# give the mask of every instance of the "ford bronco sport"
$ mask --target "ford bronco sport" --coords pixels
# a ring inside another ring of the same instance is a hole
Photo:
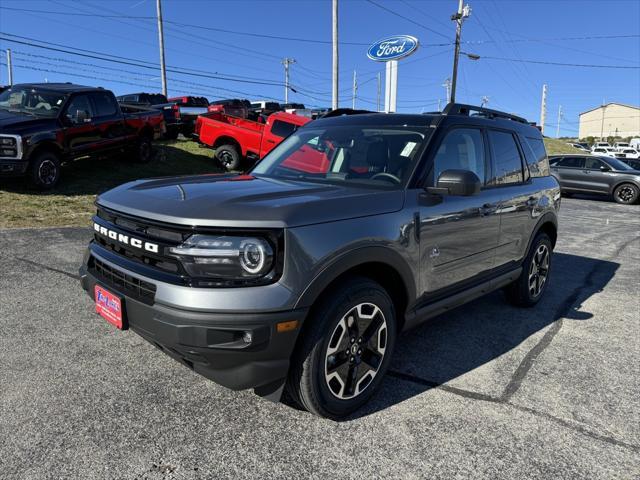
[[[492,110],[452,103],[440,114],[329,114],[298,129],[246,174],[207,175],[143,180],[127,183],[99,196],[93,226],[95,237],[88,248],[81,271],[81,284],[95,302],[98,313],[120,329],[129,328],[193,370],[231,389],[253,388],[258,395],[279,399],[285,387],[294,400],[314,414],[336,419],[351,414],[376,392],[389,365],[399,333],[495,289],[502,289],[511,303],[529,308],[538,302],[546,290],[556,238],[560,191],[557,181],[551,177],[541,133],[522,118]]]

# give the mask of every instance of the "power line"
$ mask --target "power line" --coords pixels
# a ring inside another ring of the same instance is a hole
[[[546,65],[575,67],[592,68],[601,68],[624,69],[640,69],[640,66],[607,65],[589,64],[566,63],[558,62],[531,60],[490,56],[483,55],[478,57],[481,59],[487,59],[507,61],[522,63],[541,64]],[[466,52],[460,52],[466,55],[470,55]]]
[[[419,27],[436,34],[444,38],[449,39],[449,36],[437,31],[423,25],[417,22],[410,18],[400,14],[372,0],[365,0],[369,3],[393,15],[403,19]]]

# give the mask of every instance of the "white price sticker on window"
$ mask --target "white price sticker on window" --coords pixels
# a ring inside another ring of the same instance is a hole
[[[409,157],[412,153],[414,149],[417,144],[416,142],[407,142],[407,143],[403,149],[400,154],[400,156],[407,157]]]

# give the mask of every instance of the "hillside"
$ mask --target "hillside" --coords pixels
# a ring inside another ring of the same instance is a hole
[[[544,141],[545,145],[548,155],[569,154],[579,154],[584,152],[571,146],[566,144],[564,140],[560,140],[551,138],[546,138],[545,136]]]

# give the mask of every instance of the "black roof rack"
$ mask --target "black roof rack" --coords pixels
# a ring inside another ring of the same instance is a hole
[[[476,112],[481,116],[489,118],[501,118],[515,121],[520,123],[529,124],[527,120],[521,117],[504,112],[477,106],[455,103],[448,103],[441,114],[446,115],[464,115],[469,116],[472,112]]]
[[[372,111],[364,110],[358,110],[347,108],[337,108],[339,109],[332,110],[321,116],[320,118],[328,118],[340,116],[345,115],[351,115],[364,114],[377,113]]]

